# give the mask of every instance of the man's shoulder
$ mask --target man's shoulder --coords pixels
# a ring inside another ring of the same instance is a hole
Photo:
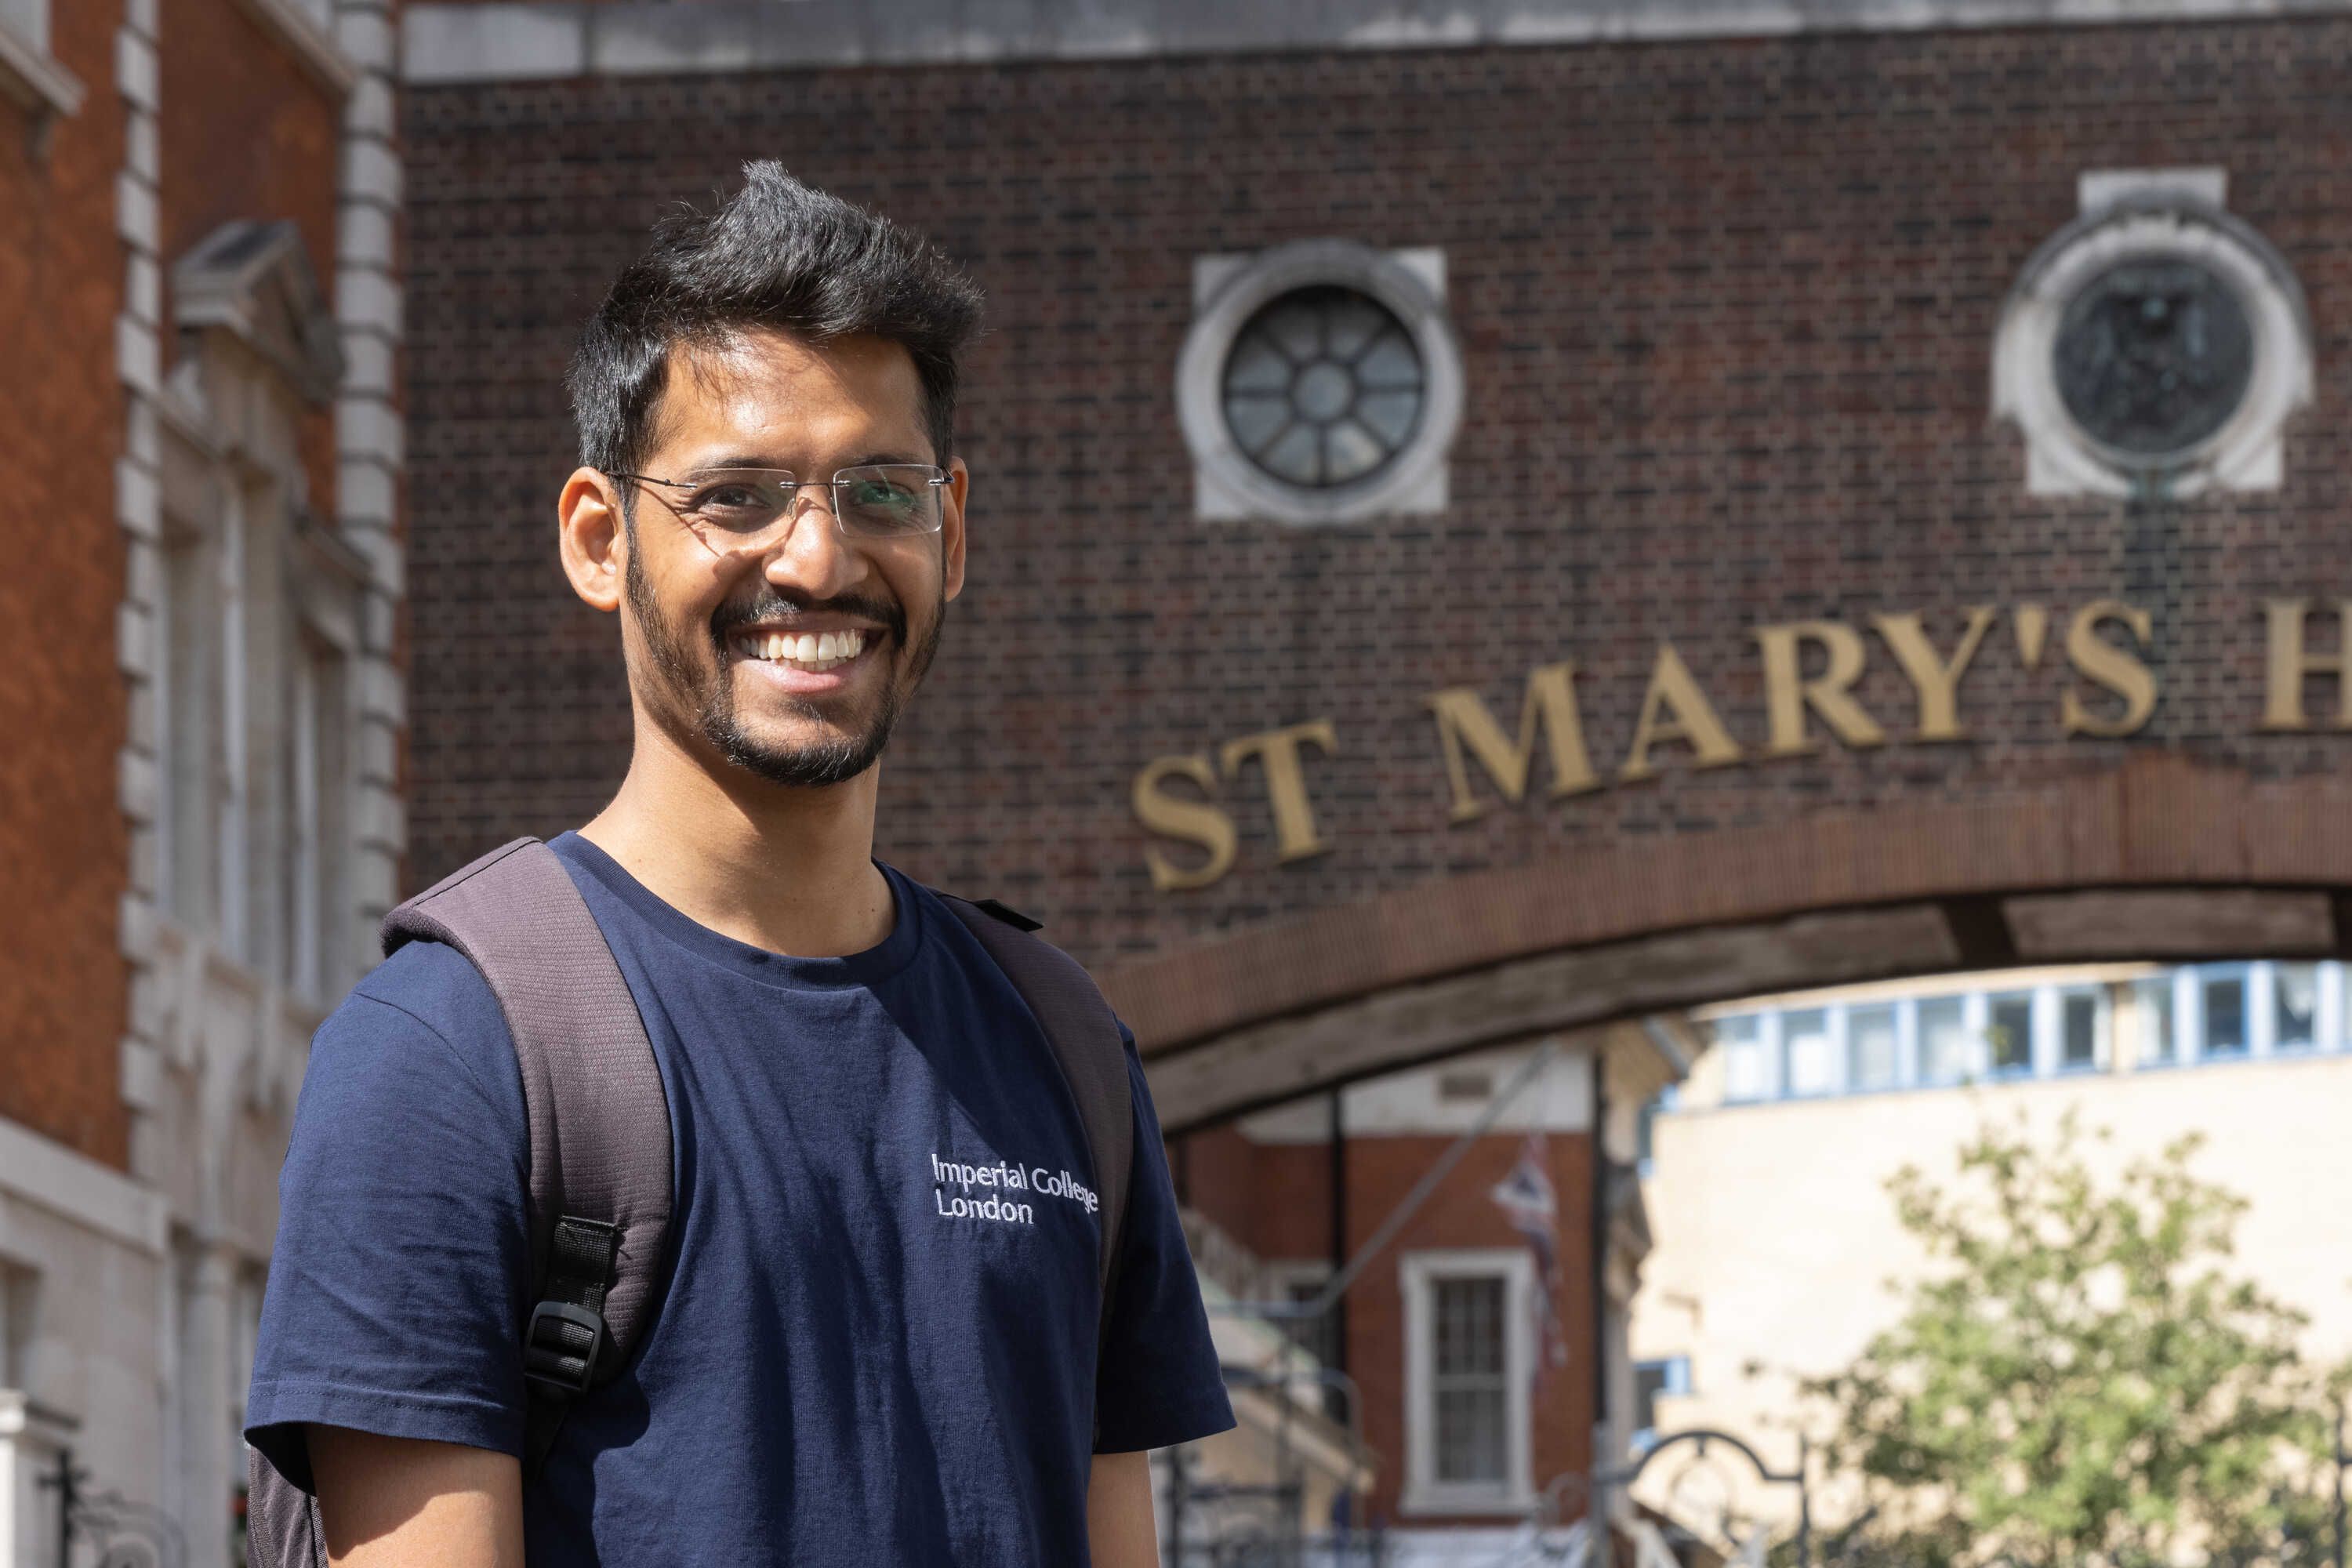
[[[478,969],[462,953],[438,942],[416,941],[406,943],[360,980],[320,1028],[312,1047],[312,1070],[355,1068],[368,1076],[396,1065],[379,1058],[450,1058],[488,1089],[519,1079],[510,1036],[497,997]]]

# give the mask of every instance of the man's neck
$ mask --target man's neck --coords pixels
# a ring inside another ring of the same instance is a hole
[[[892,893],[871,858],[878,765],[848,783],[819,790],[780,787],[726,763],[706,763],[650,726],[640,724],[629,773],[612,802],[579,831],[656,896],[707,928],[767,951],[803,957],[840,956],[863,951],[887,940],[896,917]]]

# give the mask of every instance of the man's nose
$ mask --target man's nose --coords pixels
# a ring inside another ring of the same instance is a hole
[[[794,585],[819,598],[830,597],[865,575],[865,561],[841,530],[831,489],[811,484],[795,492],[792,509],[792,521],[778,545],[770,551],[763,564],[763,574],[772,584]]]

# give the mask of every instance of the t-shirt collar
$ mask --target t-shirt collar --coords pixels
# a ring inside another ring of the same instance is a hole
[[[881,943],[856,953],[835,957],[796,957],[773,952],[707,928],[654,894],[597,845],[569,830],[550,842],[551,849],[588,873],[626,908],[663,937],[710,963],[763,984],[801,988],[870,986],[898,972],[913,958],[922,941],[922,908],[916,886],[893,868],[876,860],[889,886],[894,903],[893,929]]]

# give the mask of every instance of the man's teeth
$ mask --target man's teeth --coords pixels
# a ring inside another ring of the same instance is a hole
[[[820,634],[765,634],[739,639],[738,647],[749,658],[785,662],[811,670],[824,670],[856,658],[864,648],[867,634],[860,629]]]

